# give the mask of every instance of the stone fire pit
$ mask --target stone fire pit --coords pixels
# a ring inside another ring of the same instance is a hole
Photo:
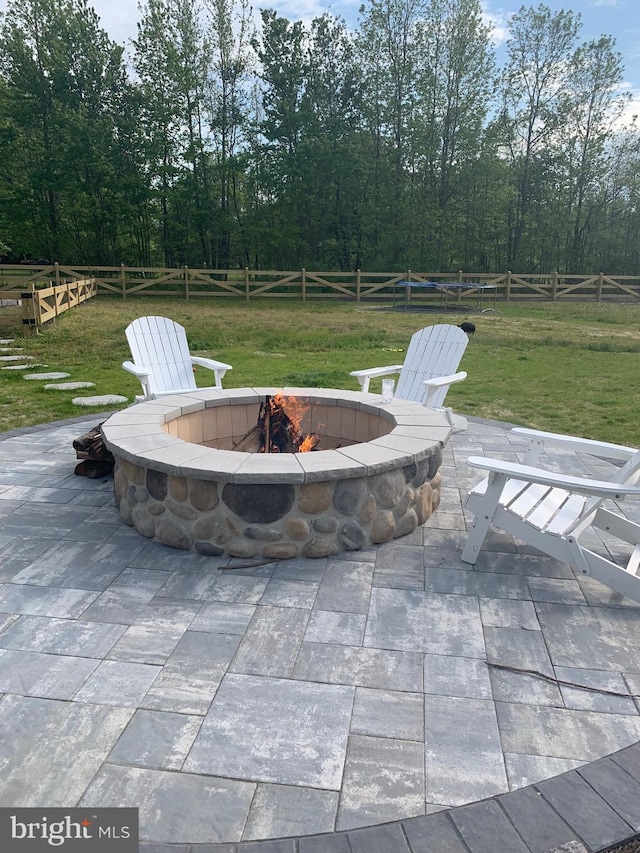
[[[211,555],[274,559],[327,556],[380,543],[407,534],[426,521],[439,504],[441,451],[451,432],[446,417],[417,404],[396,400],[384,405],[379,395],[330,389],[243,388],[230,390],[204,389],[137,404],[112,416],[102,427],[105,444],[115,457],[115,496],[122,520],[143,535],[172,546]],[[302,422],[303,429],[318,437],[318,449],[309,453],[265,454],[232,450],[256,422],[261,401],[274,393],[298,398],[308,406]]]

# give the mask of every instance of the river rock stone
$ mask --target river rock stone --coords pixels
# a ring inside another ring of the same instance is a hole
[[[192,529],[194,535],[197,539],[206,540],[211,540],[213,537],[219,526],[219,519],[213,514],[201,516],[194,522]]]
[[[264,558],[277,560],[294,558],[297,554],[298,546],[292,543],[278,543],[265,545],[262,550],[262,555]]]
[[[424,483],[416,492],[416,500],[413,509],[415,510],[419,524],[423,524],[432,514],[432,488],[430,483]]]
[[[302,556],[309,558],[319,558],[332,556],[340,552],[340,549],[335,541],[314,537],[305,544],[302,549]]]
[[[442,449],[439,447],[435,447],[429,457],[429,465],[427,473],[427,479],[432,480],[437,475],[442,464]]]
[[[375,516],[376,506],[375,498],[371,495],[367,495],[362,505],[357,517],[360,522],[366,525],[370,524]]]
[[[190,501],[194,508],[201,511],[208,511],[216,508],[219,502],[218,489],[216,481],[195,480],[191,483],[190,492]]]
[[[156,538],[161,542],[170,546],[185,550],[190,550],[193,545],[193,540],[190,534],[170,516],[164,515],[158,522],[156,528]]]
[[[240,484],[228,483],[223,487],[222,498],[226,506],[248,523],[252,524],[259,523],[267,524],[277,521],[289,512],[294,504],[295,496],[295,487],[291,484]]]
[[[300,487],[298,497],[298,508],[302,513],[315,515],[323,512],[330,506],[331,500],[331,490],[328,482],[304,484]]]
[[[193,507],[186,503],[177,501],[169,496],[168,496],[165,502],[166,508],[173,514],[179,518],[188,521],[192,521],[198,517],[198,513]]]
[[[406,513],[401,518],[396,520],[396,528],[394,534],[394,538],[396,538],[407,534],[415,530],[418,525],[418,518],[416,512],[412,509],[408,509]]]
[[[132,523],[136,530],[142,535],[148,538],[154,537],[156,524],[155,519],[150,515],[145,507],[141,505],[139,505],[132,508]]]
[[[206,556],[219,556],[224,554],[224,549],[221,548],[212,543],[204,541],[199,541],[195,543],[195,550],[199,553]]]
[[[187,499],[188,493],[188,483],[185,477],[179,476],[169,476],[169,493],[175,500],[183,502]]]
[[[324,534],[334,533],[338,528],[338,523],[337,519],[331,516],[322,516],[312,521],[312,526],[315,531],[319,533],[326,533]]]
[[[354,550],[360,550],[364,545],[366,541],[366,537],[363,530],[355,519],[351,519],[343,525],[340,535],[340,541],[344,548],[349,551]]]
[[[164,501],[168,492],[168,475],[163,472],[147,469],[146,476],[146,486],[150,495],[157,500]]]
[[[393,513],[388,510],[379,510],[376,514],[373,523],[371,533],[371,539],[374,544],[379,544],[390,540],[394,534],[396,526],[396,522]]]
[[[415,462],[409,465],[405,466],[402,470],[406,483],[409,483],[413,481],[417,474],[417,466]]]
[[[148,512],[153,516],[157,516],[161,515],[166,512],[166,508],[163,502],[150,501],[146,508]]]
[[[247,527],[244,532],[244,536],[249,539],[270,542],[277,542],[283,538],[283,532],[275,528]]]
[[[337,511],[344,515],[351,516],[357,512],[358,508],[366,493],[366,488],[364,478],[341,480],[336,483],[333,496],[333,505]]]
[[[301,518],[291,517],[283,520],[283,528],[287,536],[292,539],[298,541],[303,541],[309,536],[310,530],[308,522]]]
[[[401,470],[393,470],[370,477],[370,487],[377,500],[378,504],[384,508],[394,508],[402,497],[405,491],[405,481],[404,476]]]
[[[258,552],[258,547],[255,542],[247,541],[246,539],[236,538],[225,544],[225,551],[231,556],[235,557],[248,558],[256,556]]]

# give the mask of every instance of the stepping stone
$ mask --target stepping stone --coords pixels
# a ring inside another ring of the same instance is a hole
[[[72,399],[72,404],[79,406],[100,406],[128,402],[128,398],[120,395],[101,395],[103,396],[83,397],[77,397]]]
[[[95,387],[95,383],[78,381],[79,382],[73,382],[50,384],[44,386],[44,390],[74,390],[84,388]]]
[[[46,368],[47,366],[46,364],[36,363],[32,363],[30,364],[23,364],[7,366],[0,368],[0,370],[22,370],[38,368]]]
[[[0,339],[0,345],[4,345],[13,343],[16,340],[14,339]]]
[[[64,372],[51,372],[49,373],[41,373],[25,375],[23,378],[26,380],[55,380],[67,378],[71,374]]]
[[[18,352],[22,351],[23,347],[14,347],[0,346],[0,352]]]
[[[6,362],[13,361],[21,361],[28,360],[32,361],[36,358],[32,356],[13,355],[5,356],[0,356],[0,361]]]

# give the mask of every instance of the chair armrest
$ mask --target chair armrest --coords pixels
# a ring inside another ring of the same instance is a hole
[[[201,366],[214,371],[215,377],[215,387],[220,388],[222,387],[222,382],[227,370],[233,369],[231,365],[208,358],[194,356],[190,356],[191,364]]]
[[[397,373],[401,371],[404,365],[392,365],[388,366],[368,369],[353,371],[348,374],[357,378],[363,392],[367,392],[369,389],[369,383],[371,378],[381,377]]]
[[[451,375],[424,380],[422,384],[428,387],[438,388],[456,383],[462,381],[468,377],[466,371],[462,371]]]
[[[140,379],[143,377],[147,377],[151,375],[152,371],[151,369],[135,365],[132,361],[126,361],[122,363],[122,367],[127,371],[133,374]]]
[[[600,457],[626,461],[640,451],[637,449],[610,443],[561,434],[552,433],[519,427],[515,427],[510,431],[514,434],[529,438],[539,446],[539,454],[546,444],[551,444],[563,447],[578,452],[586,453]]]
[[[524,483],[537,483],[551,487],[558,488],[588,496],[597,496],[605,498],[621,499],[625,496],[640,497],[640,486],[627,485],[608,481],[597,480],[566,475],[516,463],[512,463],[485,457],[477,457],[473,456],[468,458],[467,463],[472,467],[486,470],[491,475],[502,477],[505,481],[509,479],[514,479]]]

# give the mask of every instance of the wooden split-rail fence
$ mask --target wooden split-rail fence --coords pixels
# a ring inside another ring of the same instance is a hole
[[[238,298],[247,301],[263,298],[330,299],[389,302],[396,306],[444,303],[445,308],[469,303],[485,309],[499,300],[591,300],[595,301],[640,299],[640,276],[594,273],[565,275],[556,272],[545,274],[454,272],[418,272],[410,270],[395,273],[355,271],[348,272],[296,270],[288,271],[237,269],[217,270],[211,269],[110,266],[70,266],[55,263],[46,265],[0,265],[0,304],[6,305],[11,299],[22,302],[23,325],[35,330],[65,311],[97,295],[126,299],[130,297],[217,298]]]

